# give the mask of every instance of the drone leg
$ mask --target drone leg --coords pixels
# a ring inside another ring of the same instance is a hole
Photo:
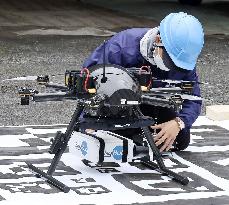
[[[27,165],[30,170],[32,170],[32,172],[34,172],[36,176],[40,178],[44,178],[48,183],[56,187],[62,191],[66,193],[69,192],[70,188],[50,175],[49,175],[33,165],[29,163]]]
[[[141,163],[150,168],[156,169],[163,174],[164,174],[172,178],[173,180],[178,182],[182,184],[182,185],[186,185],[190,182],[189,181],[187,177],[184,177],[168,169],[164,164],[163,160],[159,151],[155,144],[151,135],[151,133],[148,127],[144,127],[142,128],[148,142],[150,147],[152,150],[155,156],[155,160],[157,161],[157,164],[153,163],[155,162],[147,161],[141,161],[143,162]]]
[[[76,124],[83,110],[84,106],[80,105],[78,105],[77,109],[75,111],[69,124],[65,133],[63,134],[62,135],[60,140],[62,141],[62,146],[60,146],[57,152],[56,152],[51,164],[49,168],[47,173],[48,175],[52,175],[55,170],[58,163],[67,146],[69,140],[70,140],[72,132],[73,132],[76,126]]]
[[[55,155],[47,172],[48,173],[46,173],[29,163],[28,164],[29,169],[36,173],[36,176],[43,178],[50,184],[51,184],[56,187],[62,191],[67,192],[71,189],[53,177],[52,176],[60,159],[66,148],[70,139],[71,135],[74,130],[76,126],[76,124],[82,112],[84,107],[83,105],[79,103],[74,113],[65,133],[57,133],[56,137],[53,142],[50,148],[50,153]]]
[[[189,181],[187,177],[184,177],[172,171],[167,168],[166,167],[161,156],[160,152],[155,144],[151,133],[148,127],[142,127],[142,129],[149,145],[155,156],[155,160],[157,161],[157,164],[153,162],[149,161],[141,161],[143,162],[141,163],[150,168],[156,169],[161,173],[166,175],[172,178],[173,180],[178,182],[182,184],[182,185],[186,185],[190,182]],[[137,114],[139,117],[143,115],[142,114],[138,106],[137,109]]]

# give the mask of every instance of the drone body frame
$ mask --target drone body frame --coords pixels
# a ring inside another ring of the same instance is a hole
[[[126,69],[116,65],[107,65],[106,71],[100,64],[89,70],[85,69],[81,71],[66,71],[65,76],[65,85],[52,84],[48,82],[47,77],[38,77],[38,83],[45,84],[47,88],[55,89],[57,93],[45,93],[41,94],[34,90],[23,88],[18,91],[21,97],[21,104],[28,104],[31,97],[36,102],[64,100],[77,100],[76,110],[73,115],[65,133],[57,132],[56,136],[52,141],[49,152],[55,155],[46,173],[29,163],[28,166],[38,176],[43,178],[49,183],[63,191],[68,192],[70,188],[52,176],[60,159],[66,148],[73,132],[80,132],[84,133],[88,129],[113,131],[118,129],[135,128],[141,128],[144,138],[147,143],[143,145],[143,149],[148,148],[153,154],[153,158],[158,163],[154,163],[147,155],[140,160],[142,164],[152,169],[156,169],[160,172],[170,177],[176,181],[184,185],[188,184],[188,179],[166,168],[163,161],[161,154],[154,142],[149,126],[155,123],[154,119],[144,116],[139,108],[139,104],[147,104],[155,106],[171,108],[178,112],[182,107],[183,100],[201,100],[201,98],[190,95],[193,86],[195,82],[183,81],[171,81],[167,82],[168,85],[165,89],[161,88],[152,88],[152,75],[149,68],[134,68]],[[115,82],[120,79],[122,84],[115,87]],[[113,86],[113,87],[106,91],[106,86]],[[101,159],[98,163],[104,163]],[[85,115],[83,120],[80,116]],[[110,79],[113,74],[113,81]]]

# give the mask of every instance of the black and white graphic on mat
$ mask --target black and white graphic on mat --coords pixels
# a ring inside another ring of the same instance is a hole
[[[147,203],[156,204],[182,204],[182,200],[185,200],[185,204],[225,204],[229,203],[229,177],[228,173],[229,165],[229,124],[224,126],[225,128],[209,123],[204,124],[206,119],[203,117],[200,125],[196,123],[191,130],[192,134],[191,144],[186,151],[174,153],[169,157],[164,160],[167,167],[175,172],[188,177],[190,182],[187,186],[183,186],[166,177],[154,170],[150,170],[137,162],[123,163],[107,163],[107,166],[101,167],[86,160],[82,160],[78,157],[71,154],[66,151],[63,155],[54,174],[55,178],[69,186],[71,189],[69,193],[63,193],[40,178],[36,178],[28,168],[26,163],[30,162],[46,172],[53,157],[48,151],[50,144],[50,139],[55,136],[56,131],[65,131],[66,126],[42,126],[20,127],[1,127],[0,162],[0,202],[23,204],[23,201],[34,203],[34,197],[41,203],[52,203],[56,201],[70,204],[74,204],[74,199],[79,204],[132,204],[136,203],[141,204]],[[115,157],[119,156],[120,149],[115,150],[117,151]],[[83,153],[87,150],[84,144]]]

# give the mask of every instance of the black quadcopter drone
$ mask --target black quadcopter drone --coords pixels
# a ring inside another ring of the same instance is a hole
[[[159,81],[153,78],[149,67],[135,68],[129,68],[127,69],[117,65],[104,65],[91,66],[90,69],[85,68],[80,71],[65,71],[65,85],[55,84],[49,83],[49,76],[38,76],[37,82],[46,86],[47,89],[52,88],[52,93],[40,93],[33,89],[21,88],[19,91],[22,105],[27,105],[31,99],[36,102],[53,101],[72,100],[76,100],[76,109],[69,124],[65,133],[58,132],[52,142],[49,152],[55,155],[47,172],[46,173],[29,163],[28,166],[38,176],[43,178],[49,183],[63,191],[68,192],[70,188],[52,176],[61,157],[68,145],[74,144],[72,149],[81,154],[83,158],[89,161],[95,159],[97,164],[102,166],[103,163],[108,161],[123,162],[138,160],[144,165],[152,169],[155,169],[182,184],[186,186],[190,180],[166,168],[163,161],[161,154],[155,144],[149,126],[155,123],[154,119],[143,115],[139,107],[140,104],[147,104],[162,107],[167,107],[179,111],[182,107],[183,100],[194,100],[198,101],[202,99],[191,95],[193,87],[196,82],[188,81],[183,81],[161,80],[160,82],[166,87],[160,88],[152,88],[153,81]],[[136,145],[134,141],[113,133],[112,131],[128,128],[141,128],[145,141],[141,146]],[[99,144],[99,149],[93,152],[93,157],[87,156],[90,147],[93,149],[93,143]],[[114,140],[119,146],[112,147],[107,140],[106,135]],[[86,129],[93,129],[94,133],[87,133]],[[102,134],[100,130],[107,132]],[[153,153],[153,159],[149,156]],[[95,154],[99,157],[93,158]],[[90,146],[86,146],[88,142]],[[156,160],[157,163],[152,162]]]

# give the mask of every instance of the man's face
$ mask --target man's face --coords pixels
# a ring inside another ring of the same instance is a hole
[[[159,33],[156,37],[155,42],[155,46],[153,52],[152,50],[152,55],[154,59],[154,61],[159,68],[163,70],[168,71],[171,69],[179,68],[174,64],[174,63],[163,45],[162,41],[160,37],[160,35]]]

